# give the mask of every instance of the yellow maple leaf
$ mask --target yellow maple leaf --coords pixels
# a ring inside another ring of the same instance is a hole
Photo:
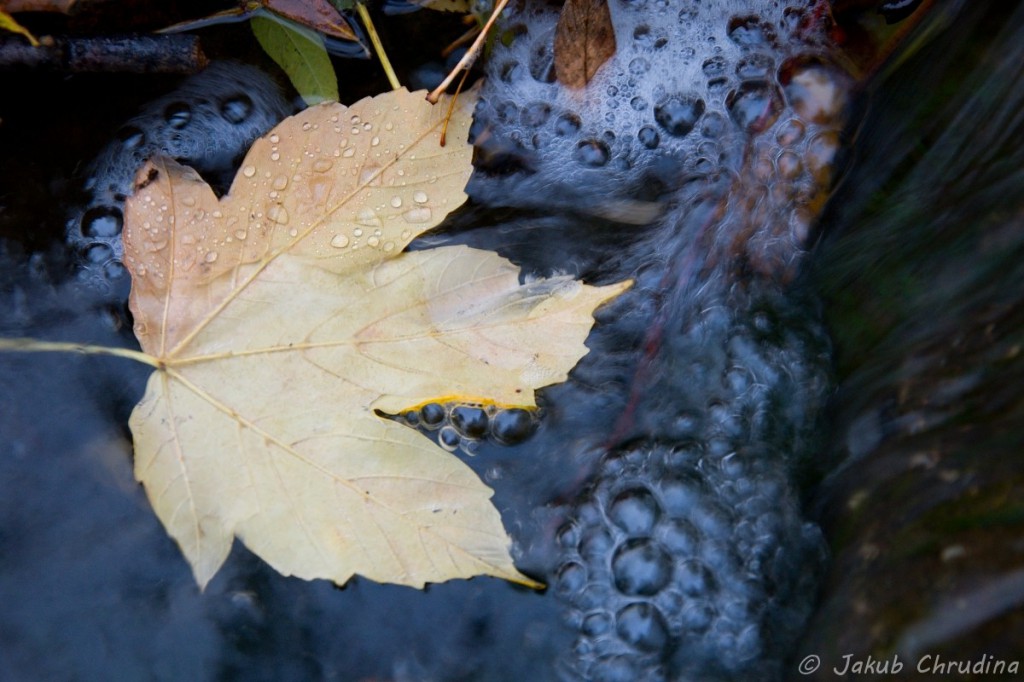
[[[465,141],[439,147],[438,136],[447,106],[430,106],[421,95],[400,90],[348,106],[321,104],[287,120],[252,146],[228,195],[220,200],[194,171],[162,158],[146,165],[126,206],[125,257],[134,280],[130,300],[139,340],[156,368],[131,418],[137,473],[157,514],[189,560],[198,583],[204,587],[226,559],[235,535],[282,574],[344,582],[357,573],[378,581],[414,585],[486,574],[535,585],[515,569],[492,493],[466,465],[413,430],[377,415],[375,409],[395,413],[439,396],[454,395],[526,407],[534,405],[533,389],[563,380],[584,353],[594,308],[629,285],[593,288],[565,277],[520,284],[516,266],[492,253],[459,246],[405,253],[402,248],[464,201],[472,149]],[[449,139],[466,140],[474,97],[465,97],[450,121]]]

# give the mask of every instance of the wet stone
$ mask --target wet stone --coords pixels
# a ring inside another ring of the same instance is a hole
[[[617,549],[612,559],[612,569],[616,588],[623,594],[635,596],[650,596],[655,594],[666,586],[672,578],[672,560],[658,544],[648,539],[634,539],[626,542]]]

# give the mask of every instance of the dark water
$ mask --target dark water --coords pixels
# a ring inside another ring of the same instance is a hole
[[[829,405],[833,424],[826,448],[805,474],[806,517],[820,521],[833,556],[809,627],[782,678],[802,679],[794,664],[808,653],[823,656],[822,680],[848,655],[900,656],[910,670],[924,654],[975,660],[984,655],[1024,662],[1024,565],[1021,377],[1024,174],[1024,12],[1018,4],[946,3],[933,10],[935,32],[897,68],[867,82],[846,173],[823,223],[826,237],[813,254],[806,287],[821,295],[835,350],[838,387]],[[147,371],[122,362],[69,355],[4,355],[0,368],[0,680],[543,680],[572,674],[566,657],[577,637],[554,590],[540,594],[488,579],[432,586],[425,592],[355,580],[344,589],[280,577],[237,543],[230,559],[204,593],[200,595],[178,550],[155,519],[132,475],[127,415],[141,393]],[[109,297],[67,281],[61,256],[28,225],[5,222],[1,334],[129,346],[134,343]],[[571,456],[579,444],[553,442],[542,432],[533,443],[546,443],[548,458],[524,457],[531,447],[486,449],[470,462],[491,484],[528,570],[545,575],[559,564],[548,540],[590,475],[596,457]],[[581,271],[600,271],[622,245],[619,233],[590,230],[583,240],[570,227],[536,268],[554,267],[569,253]],[[67,197],[75,162],[56,154],[54,171],[38,160],[34,173],[51,184],[28,201],[3,187],[6,206],[38,206],[44,230],[60,233],[64,216],[49,197]],[[508,245],[557,219],[488,212],[503,225],[470,238]],[[579,427],[582,439],[594,426],[552,397],[550,418],[562,428]],[[615,363],[592,368],[595,380],[617,377]],[[96,152],[82,136],[76,143],[80,160]],[[4,112],[4,135],[19,118]],[[617,397],[597,411],[620,409]],[[469,214],[462,223],[480,223],[480,214]],[[955,20],[941,22],[946,7]]]
[[[825,222],[832,233],[821,246],[813,273],[826,297],[842,383],[834,401],[835,426],[824,480],[815,490],[813,506],[835,552],[824,596],[801,648],[835,662],[841,654],[899,656],[911,673],[920,661],[933,672],[935,660],[1020,660],[1024,654],[1023,507],[1021,348],[1024,335],[1021,301],[1024,200],[1024,43],[1021,39],[1024,12],[1018,3],[995,8],[969,2],[960,13],[950,10],[950,23],[889,77],[870,87],[864,101],[868,112],[854,147],[850,174],[835,196]]]

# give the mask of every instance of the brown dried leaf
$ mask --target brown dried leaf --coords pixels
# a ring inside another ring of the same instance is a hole
[[[566,0],[557,24],[554,45],[554,64],[557,80],[569,87],[578,88],[585,87],[604,63],[616,53],[615,33],[607,0]]]
[[[281,16],[306,26],[326,35],[347,41],[358,42],[358,38],[347,21],[328,0],[260,0],[261,4],[269,10]]]

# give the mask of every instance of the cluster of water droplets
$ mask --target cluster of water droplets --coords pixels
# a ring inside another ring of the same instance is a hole
[[[89,194],[89,201],[74,213],[67,224],[66,241],[80,257],[82,278],[98,286],[120,288],[127,278],[121,239],[124,222],[124,202],[131,193],[136,173],[145,160],[157,154],[169,156],[200,171],[223,190],[230,183],[237,161],[256,138],[265,133],[290,112],[290,108],[273,79],[255,67],[233,63],[215,63],[199,74],[188,79],[175,91],[150,103],[136,116],[122,126],[115,139],[102,150],[90,165],[84,188]]]
[[[371,249],[385,254],[398,252],[427,224],[448,211],[449,193],[432,189],[444,169],[407,170],[418,155],[398,133],[406,111],[399,104],[356,114],[332,103],[299,114],[306,119],[285,139],[272,132],[253,147],[254,154],[240,161],[255,141],[288,114],[283,97],[268,76],[250,66],[221,63],[185,81],[179,89],[153,102],[121,129],[121,133],[92,163],[86,187],[90,194],[89,204],[76,211],[67,225],[67,242],[81,257],[81,277],[91,283],[123,293],[128,271],[137,276],[161,276],[160,258],[126,256],[122,248],[125,203],[142,162],[158,154],[170,156],[203,174],[192,178],[225,192],[234,177],[233,196],[245,194],[253,200],[221,204],[211,211],[208,200],[197,206],[193,197],[175,201],[175,206],[148,206],[146,224],[140,226],[144,252],[156,254],[170,242],[169,224],[177,218],[181,232],[172,257],[179,272],[212,265],[227,254],[237,262],[263,257],[255,250],[289,248],[299,242],[320,256]],[[325,212],[329,229],[309,230],[324,217]],[[353,185],[365,188],[354,201],[350,195]],[[245,246],[244,241],[266,243],[269,236],[270,247]]]
[[[281,226],[291,225],[287,236],[306,240],[306,247],[321,256],[370,249],[388,253],[397,252],[413,237],[418,227],[433,220],[436,210],[444,210],[449,199],[442,192],[429,189],[439,180],[435,171],[411,170],[418,153],[409,149],[396,130],[406,112],[397,104],[386,110],[378,108],[364,115],[343,110],[339,105],[325,104],[299,115],[306,118],[288,140],[288,149],[301,150],[302,158],[284,158],[277,134],[268,136],[269,149],[255,148],[268,154],[259,167],[247,164],[241,170],[242,177],[252,182],[255,195],[267,194],[267,219]],[[295,221],[307,226],[319,225],[323,220],[336,229],[315,229],[308,238],[294,226]],[[349,196],[354,186],[361,188],[357,196]]]

